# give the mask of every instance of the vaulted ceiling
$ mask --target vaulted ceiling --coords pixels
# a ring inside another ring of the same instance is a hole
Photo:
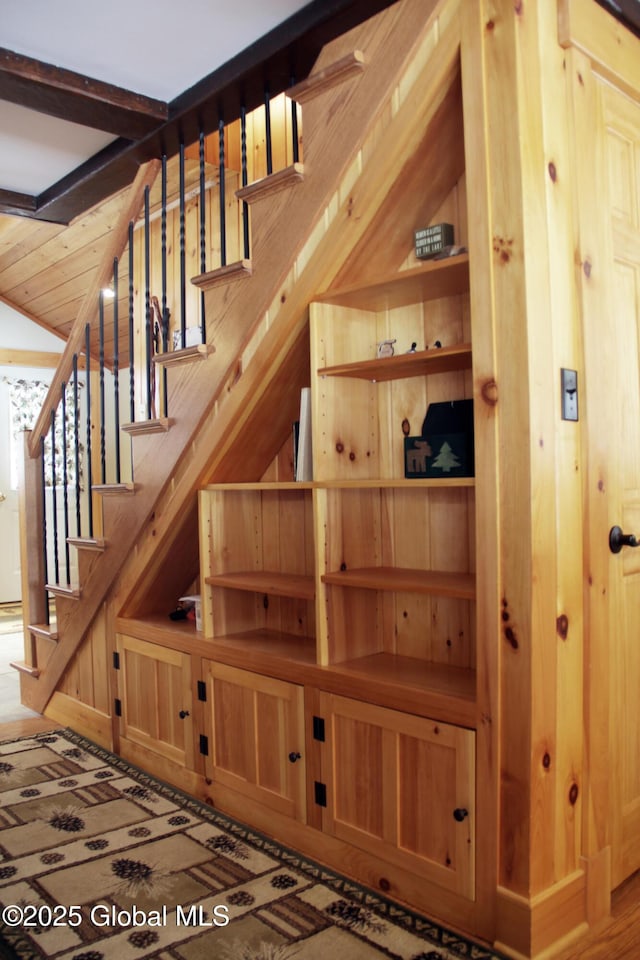
[[[175,155],[181,141],[187,144],[214,130],[222,116],[226,123],[238,117],[241,104],[250,110],[262,102],[266,84],[272,96],[306,77],[324,44],[396,0],[242,0],[236,4],[223,0],[114,0],[104,5],[79,0],[22,0],[3,4],[0,20],[0,299],[57,334],[66,337],[121,201],[120,192],[133,181],[140,164],[154,157]],[[640,32],[640,0],[596,0],[635,31]]]

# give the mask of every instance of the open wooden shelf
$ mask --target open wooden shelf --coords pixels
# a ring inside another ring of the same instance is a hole
[[[318,665],[316,658],[316,640],[312,637],[265,629],[241,631],[211,638],[198,634],[192,621],[172,621],[165,615],[156,614],[141,618],[117,618],[118,632],[207,659],[212,659],[242,669],[250,670],[305,685],[316,686],[328,691],[445,722],[454,723],[471,728],[475,727],[475,674],[474,670],[388,653],[376,653],[325,666]]]
[[[475,484],[475,476],[445,478],[440,477],[432,478],[382,478],[350,480],[345,479],[314,481],[313,485],[318,489],[353,490],[379,489],[392,490],[418,490],[422,489],[441,490],[456,488],[473,488]]]
[[[213,652],[218,659],[246,667],[253,664],[255,670],[255,657],[260,656],[310,666],[316,665],[316,643],[315,638],[266,629],[257,629],[249,631],[220,636],[209,640]],[[228,660],[231,653],[235,654],[233,661]],[[241,659],[238,663],[238,655]]]
[[[431,260],[410,269],[384,277],[375,283],[362,286],[347,287],[334,291],[328,291],[314,298],[319,302],[368,310],[382,310],[461,294],[469,291],[469,254],[460,255],[440,260]]]
[[[422,714],[441,721],[454,723],[469,727],[475,727],[476,719],[475,713],[476,677],[474,670],[426,661],[415,658],[381,652],[332,665],[324,669],[334,677],[333,685],[338,684],[342,678],[349,683],[361,682],[364,689],[379,702],[394,706],[397,699],[397,708]]]
[[[211,483],[200,489],[211,491],[228,491],[251,492],[255,491],[270,492],[293,490],[299,491],[312,488],[318,485],[311,481],[274,481],[252,482],[243,481],[239,482],[227,482]]]
[[[402,568],[382,566],[351,569],[326,573],[321,578],[323,582],[332,585],[386,591],[412,593],[434,594],[440,596],[471,600],[475,600],[475,578],[473,574],[467,573]]]
[[[319,376],[344,377],[362,379],[374,382],[395,380],[470,369],[472,364],[472,355],[471,344],[463,343],[458,345],[408,353],[377,359],[372,359],[330,366],[318,370]]]
[[[224,587],[236,590],[268,594],[269,595],[309,600],[313,600],[315,596],[315,586],[314,577],[310,575],[292,574],[273,571],[239,571],[212,575],[205,578],[207,584],[218,587]]]

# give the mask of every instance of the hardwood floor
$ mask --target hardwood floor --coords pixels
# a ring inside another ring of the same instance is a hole
[[[20,634],[0,634],[0,740],[8,740],[55,728],[56,724],[50,720],[23,706],[20,702],[20,692],[19,675],[10,665],[10,661],[23,659],[23,642]]]
[[[554,956],[553,960],[638,960],[640,956],[640,871],[630,877],[612,893],[612,907],[611,916],[597,929],[571,947]]]

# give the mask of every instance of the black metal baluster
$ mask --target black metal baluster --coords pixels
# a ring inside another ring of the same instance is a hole
[[[46,587],[49,581],[48,570],[48,542],[47,517],[46,488],[45,449],[45,440],[42,436],[40,440],[41,471],[42,531],[43,567],[44,575],[45,621],[47,625],[50,623],[49,606],[49,596]]]
[[[161,254],[162,337],[163,353],[168,351],[169,326],[167,304],[167,157],[163,154],[162,161],[161,186]],[[162,370],[163,374],[163,416],[167,418],[168,412],[167,379],[167,369],[163,364]]]
[[[52,521],[53,541],[54,563],[54,580],[55,584],[59,584],[59,562],[58,539],[57,499],[56,480],[56,447],[55,438],[56,418],[55,411],[51,410],[51,417],[50,441],[51,445],[51,478],[52,500]]]
[[[118,485],[121,481],[120,427],[120,401],[119,378],[119,310],[118,305],[119,283],[119,265],[118,258],[114,258],[113,271],[113,288],[114,292],[113,309],[113,366],[114,388],[114,418],[115,440],[115,481]]]
[[[226,246],[226,228],[225,183],[225,166],[224,121],[220,116],[218,127],[219,161],[219,206],[220,238],[221,266],[225,266],[227,261]]]
[[[85,359],[86,381],[86,430],[87,448],[86,452],[87,470],[88,512],[88,519],[89,537],[93,539],[93,532],[92,471],[91,417],[91,412],[90,343],[91,337],[90,324],[87,323],[85,327]]]
[[[99,427],[100,445],[101,483],[106,485],[106,444],[105,413],[105,381],[104,372],[105,368],[104,345],[104,293],[100,290],[99,299],[99,327],[98,331],[99,339],[99,413],[100,423]]]
[[[66,582],[69,586],[71,581],[70,572],[70,552],[68,540],[69,536],[69,515],[68,492],[68,462],[66,418],[67,413],[66,408],[66,392],[67,384],[63,381],[61,387],[62,442],[63,460],[62,470],[63,474],[63,515],[64,537],[64,548],[65,560]]]
[[[247,186],[248,182],[247,147],[246,115],[246,107],[242,103],[241,110],[241,175],[242,187]],[[247,201],[243,201],[242,206],[243,238],[243,244],[244,258],[248,259],[250,255],[249,224],[249,209]]]
[[[199,209],[200,231],[200,271],[202,275],[206,272],[206,206],[205,183],[205,135],[201,129],[199,136]],[[205,298],[204,291],[201,291],[200,296],[201,324],[201,339],[203,344],[206,343],[206,331]]]
[[[291,114],[292,136],[293,162],[296,163],[299,161],[299,138],[298,121],[297,104],[295,100],[291,100]],[[290,79],[291,86],[295,86],[295,77],[292,75]]]
[[[80,454],[79,431],[79,394],[78,371],[78,355],[74,353],[73,360],[73,393],[74,415],[74,447],[75,469],[75,499],[76,521],[76,536],[81,538],[81,501],[80,478]]]
[[[265,86],[264,95],[265,121],[266,160],[267,168],[267,175],[270,175],[273,171],[272,144],[271,124],[270,95],[269,88]]]
[[[186,346],[186,328],[187,324],[186,315],[186,240],[185,217],[185,151],[184,144],[181,141],[179,155],[179,252],[180,274],[180,315],[181,345],[184,350]]]
[[[130,405],[130,422],[135,423],[135,367],[134,356],[134,224],[130,221],[129,228],[129,310],[129,326],[128,330],[129,350],[129,383]]]
[[[149,421],[152,417],[153,395],[152,354],[152,317],[150,287],[150,229],[149,206],[149,187],[147,186],[144,193],[144,271],[145,293],[145,354],[147,395],[146,414]]]

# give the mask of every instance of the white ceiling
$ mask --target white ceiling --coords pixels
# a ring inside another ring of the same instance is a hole
[[[0,0],[0,47],[163,101],[169,102],[306,5],[307,0],[121,0]],[[37,195],[115,139],[109,134],[61,121],[0,100],[0,189]]]

